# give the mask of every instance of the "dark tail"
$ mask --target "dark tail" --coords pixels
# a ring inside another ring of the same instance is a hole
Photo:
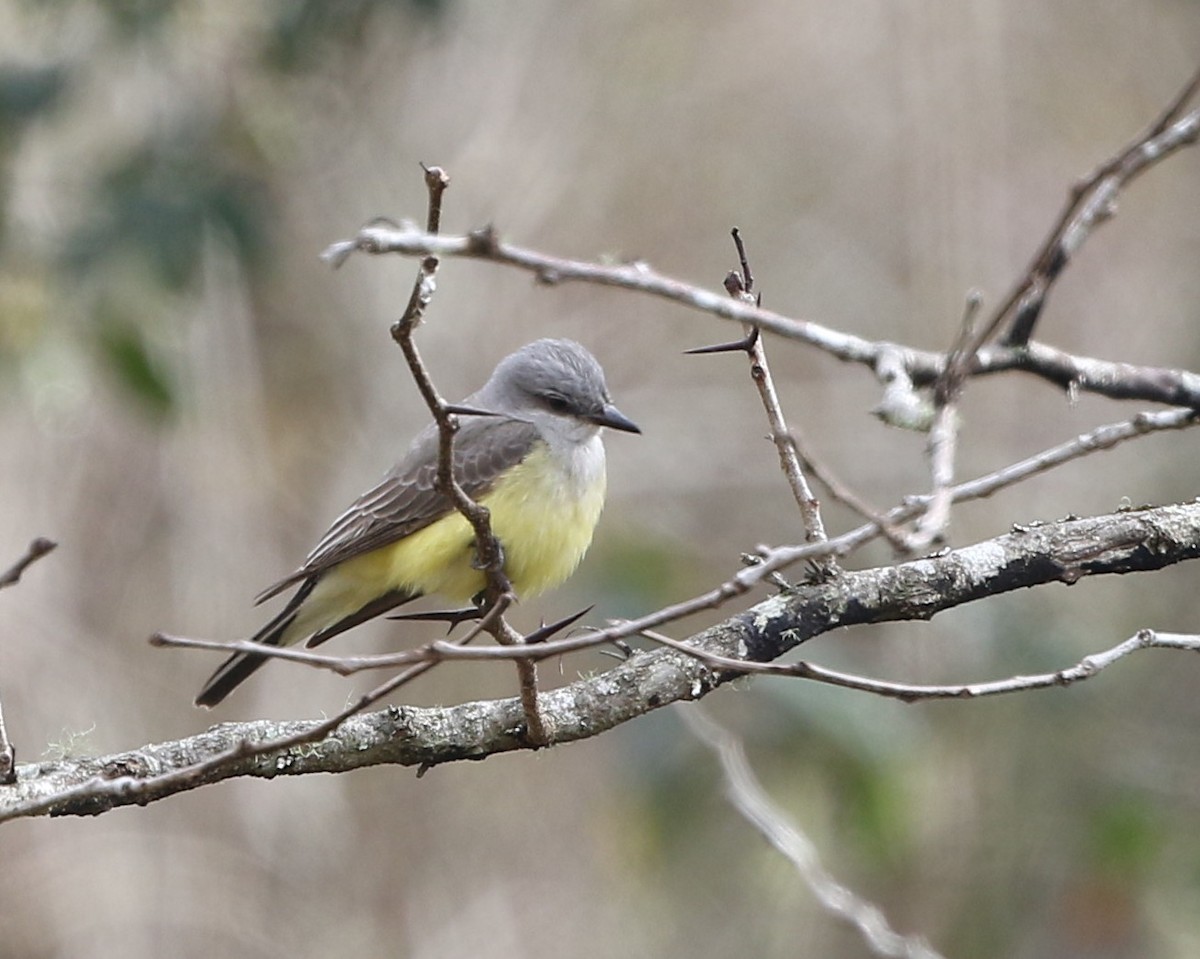
[[[210,708],[217,705],[271,657],[252,653],[235,653],[220,666],[209,678],[194,701],[195,705]],[[280,646],[284,632],[294,619],[299,607],[316,585],[317,578],[313,577],[306,581],[291,598],[284,609],[257,632],[249,641],[269,646]]]
[[[253,653],[235,653],[220,666],[208,680],[194,701],[195,705],[210,708],[218,704],[271,657]],[[307,646],[315,646],[342,632],[416,598],[414,594],[398,590],[387,593],[367,604],[359,610],[324,628],[309,638]],[[314,576],[304,582],[280,613],[255,634],[250,641],[268,646],[279,646],[288,627],[294,619],[300,607],[317,583],[318,577]]]

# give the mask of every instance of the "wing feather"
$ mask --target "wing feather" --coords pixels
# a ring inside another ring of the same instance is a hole
[[[438,435],[433,425],[420,433],[403,459],[387,473],[377,485],[360,496],[330,527],[308,556],[302,566],[260,594],[256,602],[265,601],[298,582],[319,575],[339,563],[393,543],[435,522],[453,509],[451,501],[436,490]],[[465,420],[454,441],[454,473],[467,494],[475,500],[489,493],[500,476],[527,456],[539,436],[535,427],[526,421],[500,417],[473,417]]]

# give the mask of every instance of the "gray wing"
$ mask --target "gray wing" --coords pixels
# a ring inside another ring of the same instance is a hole
[[[302,580],[321,574],[339,563],[388,545],[429,525],[454,509],[450,501],[435,489],[438,457],[438,432],[433,425],[418,435],[406,456],[376,486],[359,497],[332,525],[308,556],[301,567],[260,594],[255,602],[263,602]],[[455,475],[467,494],[475,500],[489,492],[499,476],[526,457],[539,435],[534,425],[521,420],[493,417],[473,417],[466,419],[455,438],[454,451]]]

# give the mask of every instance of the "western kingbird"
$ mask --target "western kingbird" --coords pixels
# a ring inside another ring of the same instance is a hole
[[[503,549],[504,570],[519,596],[530,597],[562,582],[574,571],[588,547],[605,498],[606,478],[601,426],[637,433],[640,429],[612,404],[600,364],[583,346],[570,340],[540,339],[503,358],[483,387],[460,404],[492,415],[465,416],[453,443],[454,474],[468,495],[490,510],[492,529]],[[253,636],[250,641],[277,647],[303,641],[310,647],[422,595],[437,593],[457,603],[476,597],[485,587],[485,574],[475,566],[474,529],[436,488],[439,440],[436,424],[430,424],[415,438],[406,454],[381,480],[340,515],[298,569],[259,595],[259,603],[299,584],[285,607]],[[214,707],[270,657],[237,652],[215,671],[194,701],[201,706]]]

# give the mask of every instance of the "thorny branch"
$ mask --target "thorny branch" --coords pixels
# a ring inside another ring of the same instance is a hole
[[[940,611],[1005,592],[1051,582],[1071,582],[1090,576],[1157,569],[1200,557],[1200,503],[1135,510],[1018,529],[990,541],[894,566],[847,572],[836,578],[772,596],[689,639],[703,654],[767,663],[817,634],[856,624],[928,619]],[[351,715],[358,705],[326,722],[221,724],[198,736],[106,757],[22,765],[17,786],[0,787],[0,820],[40,814],[94,814],[124,804],[143,803],[229,777],[340,771],[383,763],[425,767],[534,746],[525,733],[526,720],[520,700],[502,700],[435,709],[394,706],[370,714]],[[672,702],[702,697],[745,671],[710,667],[694,653],[663,648],[637,654],[608,671],[541,694],[539,702],[554,744],[591,737]],[[517,655],[517,649],[480,647],[485,659]],[[627,636],[654,627],[643,620],[621,626]]]
[[[771,438],[776,447],[782,469],[803,518],[808,543],[822,543],[828,539],[821,514],[819,502],[811,491],[801,465],[796,436],[788,427],[770,370],[765,344],[756,326],[746,340],[745,350],[749,358],[751,376],[765,410],[771,430]],[[753,276],[740,232],[735,227],[732,232],[741,267],[741,273],[731,272],[725,280],[726,291],[733,297],[757,306],[761,304],[761,294],[755,296]],[[833,572],[836,567],[827,567],[824,572]]]
[[[440,261],[432,254],[423,258],[406,312],[392,327],[392,336],[403,352],[411,374],[437,425],[439,433],[438,487],[470,524],[475,534],[476,562],[486,576],[485,607],[497,614],[487,617],[488,630],[501,644],[516,645],[524,641],[504,620],[503,614],[516,598],[512,585],[504,571],[504,559],[501,545],[492,530],[489,510],[469,497],[453,473],[453,442],[459,425],[455,409],[440,396],[420,355],[413,335],[436,288],[435,276]],[[546,731],[538,711],[536,667],[532,661],[517,660],[522,700],[526,708],[529,737],[535,742],[546,742]],[[450,177],[438,166],[424,168],[429,198],[427,229],[429,233],[436,234],[440,224],[442,198]]]
[[[332,656],[288,647],[267,649],[245,642],[219,642],[156,634],[155,643],[165,646],[239,652],[258,652],[266,656],[294,661],[348,675],[361,671],[455,660],[501,660],[524,659],[539,661],[594,648],[639,635],[703,611],[718,608],[769,580],[770,574],[800,562],[831,556],[844,556],[880,535],[882,530],[911,519],[927,508],[930,496],[912,497],[908,503],[822,544],[786,546],[764,551],[758,564],[742,569],[714,589],[635,619],[625,620],[604,629],[524,646],[480,647],[465,648],[441,641],[398,652],[369,656]],[[1141,413],[1130,420],[1106,425],[1001,469],[953,487],[949,492],[954,503],[985,498],[1042,472],[1150,433],[1187,428],[1200,423],[1200,414],[1187,409]],[[677,642],[654,638],[669,646]],[[1039,527],[1015,527],[1023,531]]]
[[[1200,375],[1184,370],[1138,366],[1073,355],[1030,340],[1005,344],[984,345],[1023,298],[1040,310],[1049,285],[1101,221],[1112,216],[1117,196],[1129,182],[1180,149],[1194,145],[1200,135],[1200,111],[1180,112],[1195,92],[1195,78],[1158,121],[1126,151],[1099,168],[1104,172],[1081,209],[1075,211],[1074,202],[1044,244],[1052,270],[1045,276],[1040,255],[988,323],[981,324],[965,352],[971,377],[1019,369],[1062,387],[1119,399],[1132,399],[1200,408]],[[757,326],[768,332],[808,344],[842,360],[875,369],[880,359],[898,352],[911,381],[918,387],[931,385],[944,373],[947,355],[872,341],[806,320],[797,319],[659,274],[643,261],[615,265],[556,257],[506,242],[491,227],[463,236],[441,236],[419,230],[410,224],[392,228],[375,224],[363,228],[354,238],[331,244],[321,256],[337,266],[353,252],[456,256],[481,259],[531,272],[543,283],[587,282],[660,297],[717,317]]]
[[[380,762],[430,765],[538,744],[527,701],[466,704],[446,710],[421,711],[398,707],[367,715],[354,714],[440,661],[456,658],[514,659],[529,666],[544,657],[644,633],[703,609],[720,607],[799,561],[840,556],[929,509],[931,497],[913,497],[881,518],[822,543],[763,548],[758,562],[707,593],[585,636],[569,637],[534,647],[463,648],[451,643],[434,643],[392,661],[404,670],[326,723],[222,725],[182,744],[166,744],[96,761],[22,766],[17,786],[0,788],[0,820],[45,812],[94,813],[128,802],[143,802],[229,776],[344,769]],[[671,648],[638,655],[603,675],[543,694],[544,705],[553,717],[545,743],[584,738],[680,698],[697,698],[745,670],[745,661],[768,662],[798,643],[836,625],[900,618],[926,618],[945,608],[1014,588],[1102,573],[1151,569],[1197,557],[1200,552],[1200,505],[1128,511],[1111,516],[1026,527],[979,546],[883,569],[846,573],[843,579],[779,594],[691,639],[686,654]],[[544,283],[582,281],[643,292],[801,341],[873,370],[892,363],[899,385],[911,391],[948,381],[952,357],[867,340],[661,276],[642,263],[615,266],[552,257],[503,242],[491,229],[456,238],[438,235],[441,186],[429,182],[445,176],[435,168],[426,171],[432,200],[426,230],[375,223],[324,254],[336,264],[356,250],[420,255],[422,262],[410,304],[394,335],[408,341],[434,291],[438,256],[478,257],[531,271]],[[1193,426],[1200,406],[1200,377],[1190,371],[1141,367],[1073,355],[1019,336],[989,346],[990,323],[959,352],[963,377],[1021,369],[1061,386],[1122,399],[1137,398],[1184,407],[1149,413],[1100,429],[974,481],[946,488],[951,502],[988,495],[1031,475],[1147,432]],[[1089,198],[1060,222],[1057,261],[1040,290],[1037,259],[1027,275],[1033,300],[1018,292],[1010,300],[1036,305],[1019,316],[1036,318],[1049,285],[1099,222],[1109,215],[1119,189],[1166,156],[1197,141],[1200,112],[1182,113],[1198,85],[1199,75],[1143,138],[1100,170]],[[451,449],[456,411],[439,398],[426,373],[423,391]],[[496,603],[476,629],[504,631],[503,604]],[[1000,567],[988,566],[998,552],[1027,556]],[[738,668],[706,666],[705,655],[742,662]],[[482,560],[491,533],[475,527]],[[822,680],[846,684],[858,678],[827,673]]]

